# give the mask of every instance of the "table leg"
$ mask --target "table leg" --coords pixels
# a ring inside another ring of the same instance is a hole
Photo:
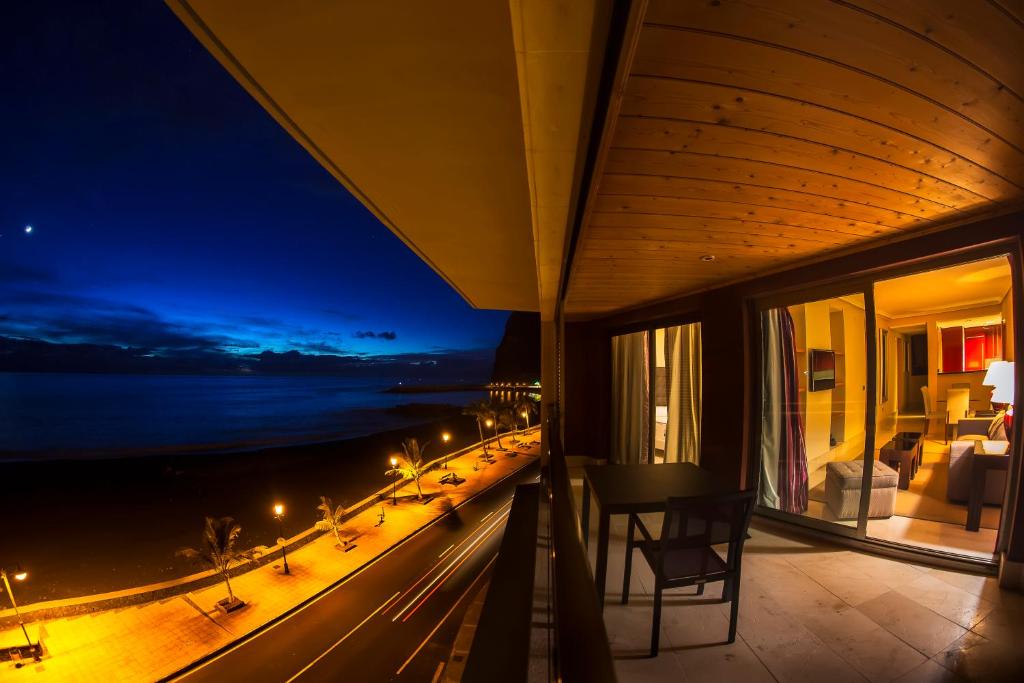
[[[972,462],[971,477],[971,485],[968,502],[968,513],[965,528],[969,531],[978,531],[980,528],[980,522],[985,485],[986,469],[978,466]]]
[[[610,516],[602,510],[599,515],[598,539],[596,563],[595,578],[598,593],[599,603],[603,609],[605,595],[609,537],[610,529]]]
[[[581,511],[581,526],[584,548],[587,549],[589,548],[590,496],[590,489],[588,481],[584,475],[583,481]]]

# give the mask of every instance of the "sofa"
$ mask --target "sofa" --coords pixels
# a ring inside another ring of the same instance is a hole
[[[959,420],[957,428],[957,439],[950,444],[947,485],[947,498],[952,502],[967,503],[970,491],[972,475],[972,460],[976,444],[984,440],[1009,445],[1003,424],[1003,412],[993,417],[978,417]],[[983,498],[983,504],[1000,505],[1003,503],[1007,471],[988,471]]]

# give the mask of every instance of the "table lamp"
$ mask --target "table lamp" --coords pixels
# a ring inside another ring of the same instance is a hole
[[[1015,384],[1014,362],[1008,361],[994,361],[989,367],[982,382],[983,385],[994,387],[991,399],[992,403],[1007,404],[1004,422],[1008,437],[1011,435],[1013,420],[1013,408]]]

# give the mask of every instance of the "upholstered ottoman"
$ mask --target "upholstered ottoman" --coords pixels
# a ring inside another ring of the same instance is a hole
[[[858,516],[864,464],[862,460],[826,463],[825,494],[827,505],[838,519],[856,519]],[[894,515],[897,488],[899,477],[898,472],[884,463],[876,461],[873,465],[872,476],[872,486],[868,514],[869,518],[886,518]]]

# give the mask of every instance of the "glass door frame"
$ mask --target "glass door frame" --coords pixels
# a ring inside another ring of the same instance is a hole
[[[868,461],[869,453],[873,462],[875,433],[874,429],[876,410],[875,402],[877,381],[876,344],[876,327],[874,317],[873,278],[857,277],[822,285],[810,286],[762,295],[750,300],[754,332],[750,338],[756,342],[752,393],[756,398],[756,407],[752,421],[757,427],[751,430],[751,453],[756,454],[756,467],[751,466],[752,485],[759,486],[761,435],[760,427],[763,408],[761,388],[765,365],[760,351],[762,338],[761,313],[771,309],[825,300],[843,296],[862,295],[865,307],[865,383],[866,387],[865,402],[864,478],[862,482],[856,527],[758,505],[756,511],[764,516],[826,532],[862,540],[866,539],[867,517],[871,489],[864,487],[871,482],[871,465]]]
[[[750,454],[747,481],[748,487],[760,486],[761,412],[763,408],[761,392],[764,363],[761,353],[761,313],[769,309],[859,293],[864,296],[865,308],[866,362],[865,463],[857,525],[853,527],[760,506],[755,509],[759,515],[810,529],[857,540],[886,551],[907,556],[928,556],[953,563],[993,567],[999,562],[994,558],[1006,547],[1008,515],[1002,514],[992,561],[970,558],[956,553],[867,537],[867,515],[870,502],[870,485],[874,460],[878,378],[878,329],[875,309],[874,286],[876,282],[998,256],[1007,257],[1011,270],[1014,320],[1018,320],[1024,313],[1024,268],[1020,258],[1019,243],[1016,238],[1000,238],[983,245],[890,264],[855,273],[754,294],[747,297],[752,363],[749,377],[752,415],[748,446]],[[1023,430],[1016,429],[1010,447],[1011,460],[1007,480],[1009,510],[1014,507],[1016,494],[1013,489]],[[1022,382],[1018,371],[1018,386]]]

